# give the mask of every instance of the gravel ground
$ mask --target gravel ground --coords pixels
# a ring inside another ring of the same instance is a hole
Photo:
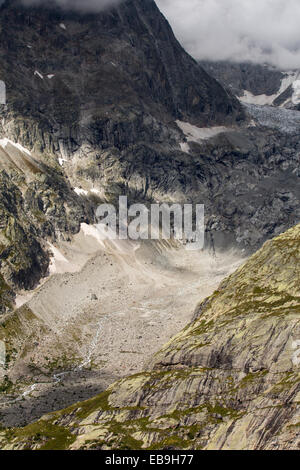
[[[71,246],[66,244],[57,247],[56,272],[31,297],[27,304],[45,327],[45,332],[16,364],[12,373],[13,382],[27,383],[21,386],[20,392],[9,398],[10,404],[0,407],[1,422],[5,425],[14,426],[23,425],[36,419],[46,413],[94,396],[118,379],[141,371],[155,352],[191,320],[196,305],[215,290],[224,277],[235,270],[243,261],[240,255],[231,252],[213,256],[208,253],[187,251],[184,247],[173,247],[166,244],[146,242],[142,245],[125,242],[100,244],[94,237],[80,233]],[[49,371],[46,360],[58,364],[63,355],[73,359],[71,364]],[[74,260],[79,252],[82,262],[87,261],[77,272]],[[23,399],[14,403],[14,399]]]

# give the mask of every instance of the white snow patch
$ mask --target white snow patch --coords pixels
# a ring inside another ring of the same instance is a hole
[[[190,150],[189,145],[187,142],[183,142],[179,144],[182,152],[189,153]]]
[[[284,78],[281,83],[281,86],[277,95],[278,96],[284,92],[298,77],[300,72],[290,71],[288,72],[287,73],[287,77]]]
[[[244,90],[244,94],[241,98],[240,96],[240,101],[241,101],[248,104],[263,105],[271,105],[278,95],[274,94],[269,96],[264,94],[262,95],[254,95],[250,92],[246,90]]]
[[[5,138],[4,138],[0,140],[0,145],[4,148],[6,147],[8,143],[12,143],[9,139]]]
[[[89,236],[92,237],[97,240],[97,241],[101,246],[101,247],[105,248],[104,242],[102,233],[103,235],[104,228],[105,228],[103,224],[94,225],[90,225],[83,223],[81,225],[81,230],[85,236]]]
[[[40,77],[38,78],[44,79],[43,75],[38,71],[36,70],[34,73],[34,75]]]
[[[101,191],[97,190],[99,189],[92,188],[91,191],[91,193],[98,195],[101,195]]]
[[[0,140],[0,146],[5,149],[8,144],[12,145],[22,152],[23,152],[31,156],[31,152],[20,144],[19,143],[15,143],[12,141],[6,138]]]
[[[49,267],[49,271],[50,275],[57,273],[62,270],[60,268],[59,270],[59,265],[63,264],[65,266],[70,264],[70,263],[65,257],[55,246],[50,243],[48,243],[49,246],[52,252],[53,256],[50,263]],[[65,270],[62,271],[65,272]]]
[[[81,226],[81,230],[84,235],[92,237],[98,242],[100,246],[106,250],[111,250],[126,254],[134,252],[140,247],[140,243],[130,240],[119,240],[115,232],[113,232],[111,228],[106,226],[105,224],[88,225],[82,222]]]
[[[14,144],[19,150],[29,155],[30,156],[31,156],[31,152],[20,144],[19,143],[15,143],[17,144]]]
[[[259,95],[255,95],[248,91],[244,89],[244,95],[238,99],[246,104],[263,105],[272,105],[275,100],[292,85],[294,89],[294,94],[292,98],[292,104],[300,104],[300,82],[298,85],[300,75],[300,71],[286,71],[286,77],[282,79],[280,88],[279,88],[278,92],[272,95],[264,95],[266,94]],[[280,106],[283,107],[290,102],[290,98]]]
[[[88,191],[85,190],[81,188],[74,188],[75,193],[80,196],[86,196],[88,195]]]
[[[229,129],[222,126],[217,126],[204,128],[200,128],[191,124],[187,122],[183,122],[178,120],[176,122],[179,127],[185,135],[188,141],[192,141],[196,142],[209,139],[225,131]]]
[[[252,127],[257,127],[257,125],[255,121],[253,120],[255,119],[251,119],[251,120],[248,126],[249,128]]]
[[[63,166],[64,162],[67,162],[67,160],[63,158],[60,158],[58,159],[60,166]]]
[[[102,194],[101,191],[95,188],[93,188],[88,191],[81,188],[75,188],[74,191],[75,191],[77,195],[82,196],[88,196],[89,194],[90,193],[98,195],[100,195]],[[66,162],[68,160],[63,159],[59,159]]]
[[[60,29],[61,28],[65,30],[67,29],[66,25],[64,23],[60,23],[59,27],[60,25]]]
[[[0,367],[4,368],[6,363],[6,346],[4,342],[2,341],[0,341]]]
[[[292,98],[292,102],[295,106],[296,105],[300,104],[300,80],[296,80],[293,84],[293,88],[294,92]]]

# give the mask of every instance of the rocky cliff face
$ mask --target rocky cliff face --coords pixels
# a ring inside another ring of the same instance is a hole
[[[170,27],[157,8],[153,0],[127,0],[118,7],[96,15],[86,15],[64,12],[45,7],[25,8],[17,1],[8,1],[1,11],[1,44],[2,54],[1,75],[7,86],[9,110],[23,118],[21,126],[33,128],[38,139],[36,150],[57,148],[60,142],[72,150],[93,137],[98,145],[104,140],[122,147],[122,125],[127,114],[131,115],[133,127],[138,118],[138,112],[152,115],[160,120],[187,119],[202,125],[234,122],[239,114],[241,118],[243,113],[237,101],[226,93],[220,85],[209,77],[183,49],[176,40]],[[113,125],[114,129],[113,135],[105,136]],[[129,135],[123,145],[128,143]]]
[[[93,207],[101,201],[114,201],[121,193],[136,202],[152,202],[205,203],[207,219],[207,240],[210,246],[237,246],[252,252],[266,240],[299,222],[298,126],[290,132],[263,128],[259,120],[247,127],[250,117],[235,97],[212,78],[184,51],[175,38],[170,27],[152,0],[126,0],[117,7],[98,14],[87,15],[42,7],[25,8],[18,0],[5,1],[0,11],[0,77],[7,85],[7,105],[0,109],[1,120],[0,135],[30,151],[33,162],[22,152],[26,162],[16,169],[15,156],[8,165],[7,151],[0,154],[3,181],[4,200],[9,186],[15,200],[7,201],[1,209],[3,224],[0,254],[2,275],[10,286],[30,288],[47,272],[49,256],[45,242],[49,240],[66,239],[79,230],[80,222],[93,222]],[[15,228],[6,233],[10,216]],[[81,196],[74,194],[73,188],[81,188]],[[18,251],[24,245],[24,260]],[[205,138],[207,129],[213,137]],[[274,88],[280,78],[276,74]]]
[[[7,283],[13,288],[31,289],[47,272],[50,252],[46,241],[54,241],[62,238],[66,239],[79,230],[80,223],[89,219],[89,206],[77,196],[63,175],[59,166],[54,159],[47,156],[36,159],[27,150],[7,139],[0,141],[0,191],[1,195],[0,206],[0,270]]]
[[[107,392],[87,402],[77,404],[66,410],[46,416],[38,422],[23,429],[9,431],[1,434],[1,444],[3,448],[32,449],[49,448],[88,449],[298,449],[300,444],[299,423],[299,406],[300,282],[300,225],[270,241],[241,268],[221,284],[216,292],[196,309],[194,321],[164,347],[153,359],[148,371],[123,380],[109,388]]]
[[[271,105],[281,107],[298,111],[300,109],[299,90],[299,80],[300,74],[299,70],[281,71],[273,67],[266,65],[247,63],[234,63],[223,61],[219,62],[201,61],[200,64],[208,73],[214,77],[227,89],[241,100],[250,103],[261,105]]]
[[[1,121],[0,136],[7,138],[0,149],[1,230],[0,237],[0,270],[7,283],[16,288],[32,288],[47,271],[49,261],[46,240],[66,239],[79,230],[80,222],[93,222],[93,216],[89,208],[93,204],[74,193],[73,188],[82,186],[88,190],[93,187],[107,199],[107,192],[123,193],[130,184],[129,179],[137,180],[137,172],[144,172],[136,185],[138,192],[144,194],[149,176],[142,168],[145,160],[150,166],[154,160],[170,158],[171,149],[176,148],[182,136],[174,121],[178,119],[188,120],[198,125],[231,124],[244,118],[244,112],[236,99],[229,94],[188,56],[176,40],[170,27],[152,0],[127,0],[118,7],[98,14],[83,15],[46,7],[24,7],[19,0],[5,1],[0,10],[0,79],[5,82],[7,91],[7,105],[0,108]]]
[[[200,63],[210,75],[214,76],[224,87],[231,89],[232,93],[239,97],[243,96],[245,90],[251,92],[254,96],[263,95],[270,96],[276,94],[280,88],[282,79],[284,78],[285,74],[277,69],[262,65],[247,63],[234,63],[223,61],[219,62],[201,61]]]

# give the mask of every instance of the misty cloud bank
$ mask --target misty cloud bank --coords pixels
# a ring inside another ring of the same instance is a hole
[[[189,52],[197,59],[216,60],[250,61],[258,63],[267,62],[284,69],[300,68],[300,35],[299,31],[300,19],[300,0],[156,0],[157,5],[169,20],[178,38]]]

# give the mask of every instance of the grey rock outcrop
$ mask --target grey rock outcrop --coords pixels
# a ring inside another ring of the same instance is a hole
[[[275,68],[264,65],[249,63],[235,63],[224,61],[217,62],[209,61],[200,61],[201,66],[212,76],[216,78],[225,88],[230,90],[235,95],[239,97],[243,96],[245,89],[255,95],[265,95],[270,96],[276,94],[280,88],[282,79],[286,76],[285,73]]]

